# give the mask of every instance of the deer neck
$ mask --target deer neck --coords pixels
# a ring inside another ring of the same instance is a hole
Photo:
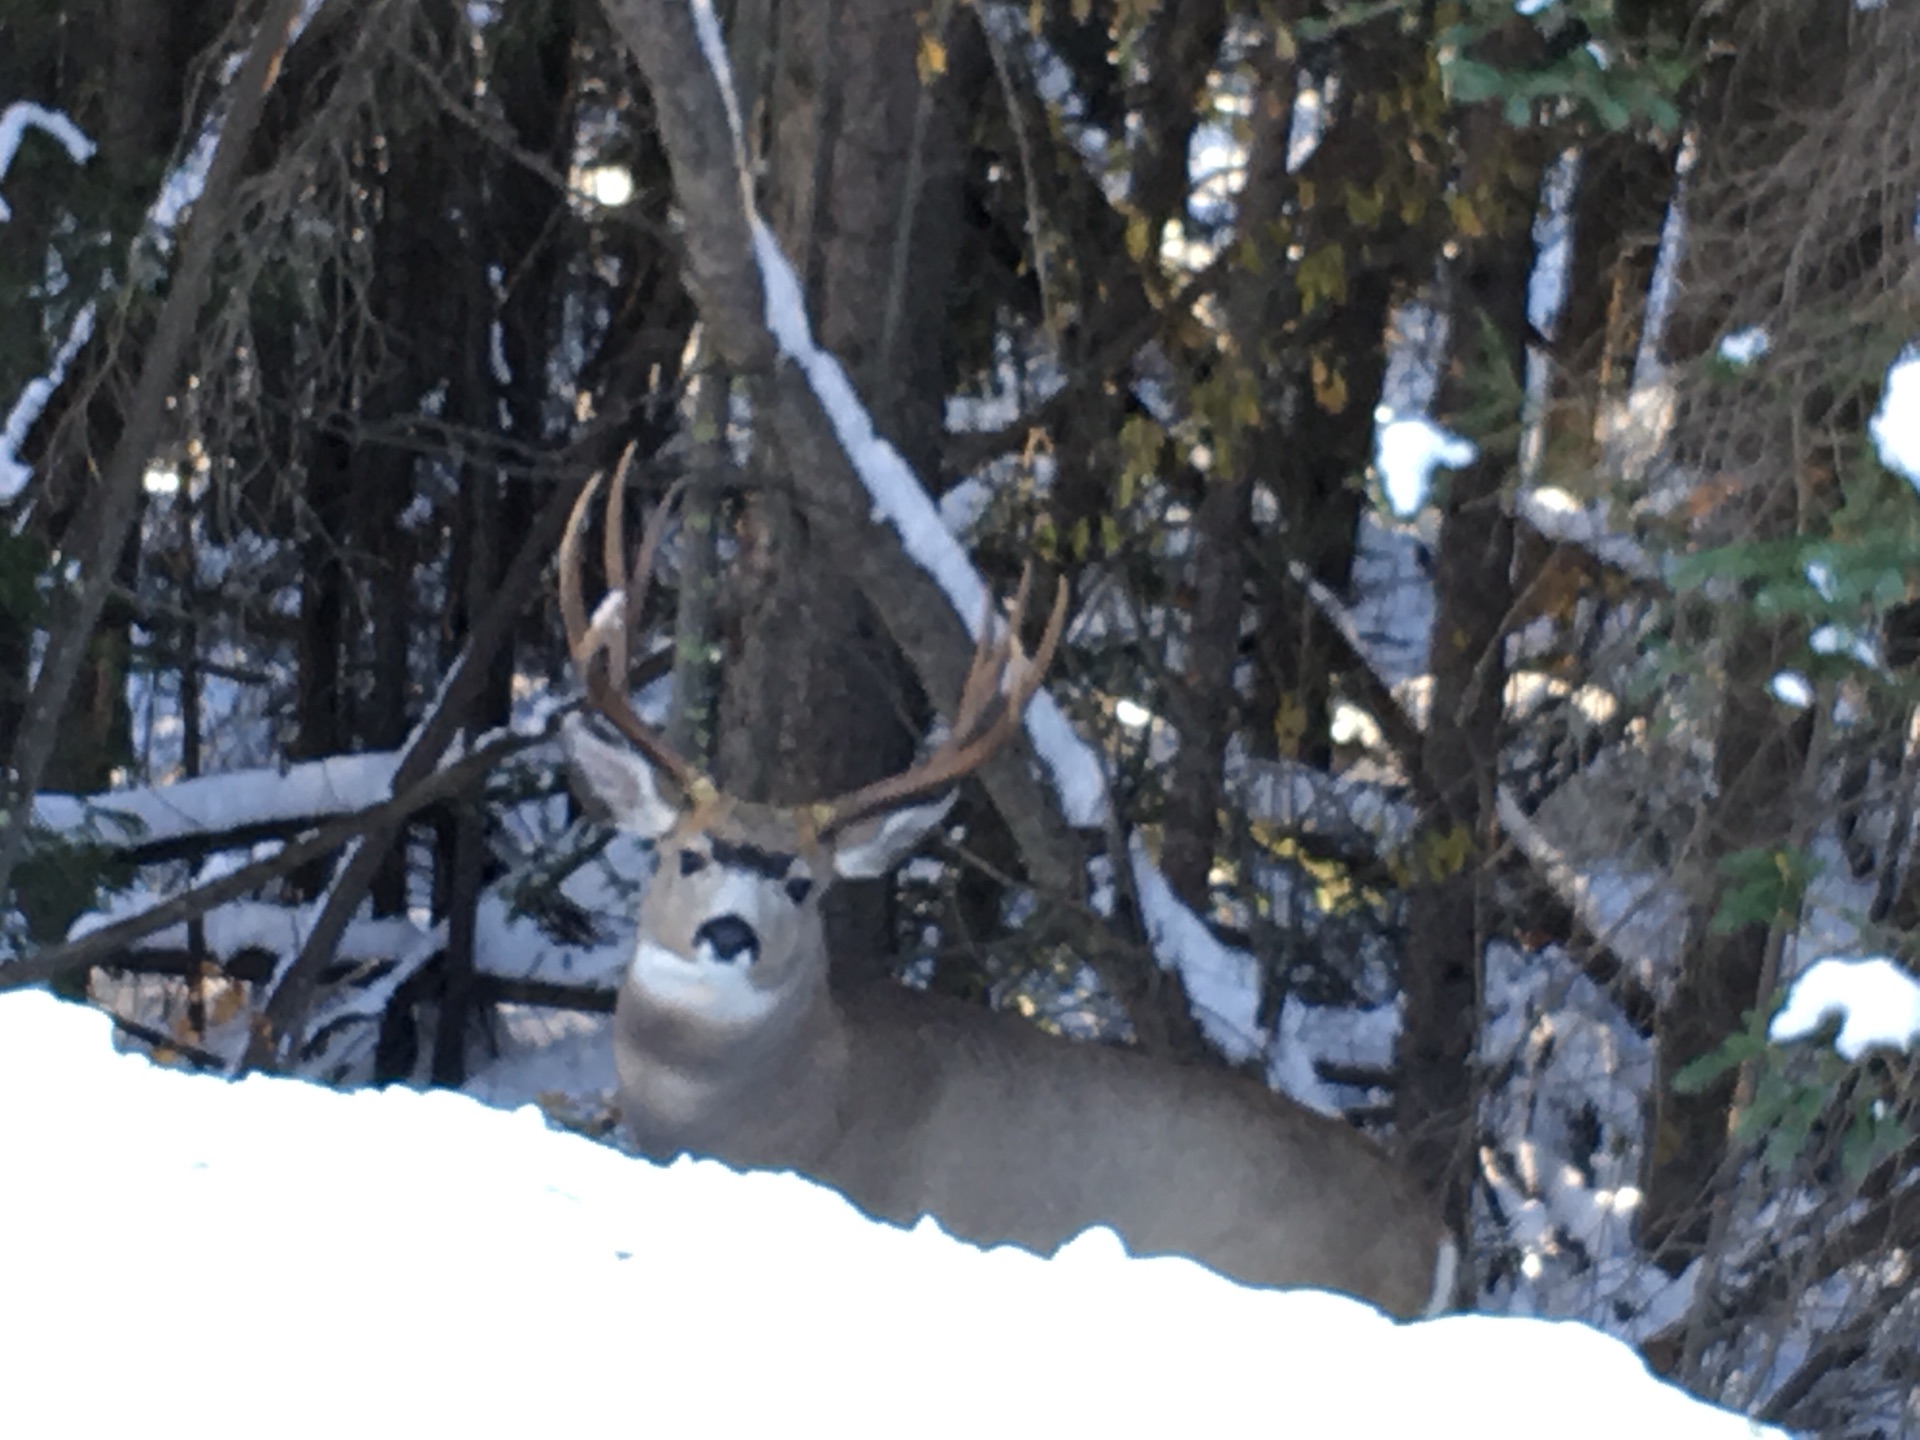
[[[829,994],[824,975],[809,979],[763,1016],[751,1021],[716,1020],[666,1004],[628,973],[615,1006],[616,1052],[623,1119],[642,1151],[659,1160],[686,1153],[712,1157],[739,1166],[786,1168],[808,1165],[826,1152],[836,1140],[850,1052],[845,1018]]]

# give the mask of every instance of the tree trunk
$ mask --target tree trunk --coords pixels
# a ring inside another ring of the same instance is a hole
[[[1234,726],[1235,698],[1232,677],[1238,661],[1245,588],[1247,533],[1251,523],[1251,478],[1242,465],[1233,472],[1208,478],[1194,524],[1195,599],[1185,647],[1185,667],[1177,692],[1175,719],[1181,743],[1167,774],[1162,869],[1173,892],[1199,916],[1212,911],[1209,878],[1217,849],[1225,751]]]
[[[1404,1025],[1399,1045],[1396,1120],[1404,1154],[1458,1231],[1465,1233],[1474,1166],[1474,1055],[1481,1021],[1483,948],[1488,938],[1493,853],[1498,844],[1494,800],[1504,719],[1506,624],[1515,599],[1512,576],[1514,529],[1504,490],[1518,470],[1519,411],[1527,327],[1527,282],[1534,256],[1530,232],[1546,160],[1547,136],[1508,128],[1489,106],[1462,116],[1466,153],[1462,191],[1482,219],[1483,236],[1465,242],[1451,277],[1452,352],[1438,402],[1443,422],[1505,439],[1483,440],[1477,460],[1445,478],[1441,536],[1434,574],[1436,610],[1429,653],[1433,692],[1419,763],[1442,808],[1427,815],[1414,843],[1415,880],[1409,892],[1407,948],[1402,966]],[[1527,44],[1532,31],[1522,23],[1494,44]]]
[[[777,6],[769,105],[769,219],[802,277],[815,334],[844,363],[880,428],[923,476],[936,464],[947,378],[941,329],[954,260],[963,97],[946,81],[923,87],[916,68],[920,36],[918,8],[908,0],[844,0],[799,4]],[[788,804],[841,792],[906,766],[916,743],[920,705],[907,669],[847,577],[845,518],[797,505],[780,471],[792,460],[762,446],[746,539],[748,586],[737,595],[739,651],[730,658],[721,706],[720,775],[738,792]],[[888,884],[839,885],[829,898],[828,938],[840,978],[863,979],[887,968],[894,946]]]
[[[1274,60],[1256,124],[1279,127],[1276,176],[1251,166],[1244,202],[1246,241],[1265,257],[1260,271],[1283,278],[1233,321],[1242,353],[1263,358],[1276,372],[1272,414],[1288,417],[1270,441],[1282,527],[1256,573],[1260,625],[1249,741],[1256,755],[1283,754],[1325,771],[1333,768],[1332,710],[1351,666],[1346,640],[1317,608],[1295,604],[1294,564],[1337,595],[1348,591],[1374,441],[1374,410],[1383,390],[1392,309],[1431,274],[1440,248],[1444,176],[1411,160],[1436,144],[1421,98],[1429,85],[1426,39],[1391,17],[1359,27],[1340,58],[1341,83],[1322,99],[1334,107],[1319,145],[1294,171],[1285,171],[1298,77]],[[1351,196],[1398,196],[1376,213],[1350,203]],[[1338,279],[1300,283],[1307,262],[1324,278],[1330,256]]]
[[[1656,1079],[1650,1094],[1645,1199],[1639,1218],[1640,1241],[1662,1267],[1676,1275],[1704,1251],[1710,1232],[1714,1197],[1724,1188],[1738,1073],[1732,1071],[1692,1094],[1676,1091],[1673,1080],[1682,1069],[1746,1028],[1746,1013],[1764,1002],[1772,924],[1754,922],[1716,933],[1712,919],[1734,884],[1720,871],[1721,861],[1740,851],[1790,845],[1793,836],[1797,782],[1804,769],[1811,728],[1806,712],[1792,712],[1771,698],[1768,682],[1800,649],[1797,637],[1779,625],[1743,624],[1727,650],[1714,768],[1716,792],[1698,865],[1712,880],[1689,922],[1690,941],[1678,975],[1655,1019]]]
[[[1746,1027],[1746,1013],[1769,1002],[1777,978],[1768,959],[1777,929],[1797,923],[1789,912],[1715,933],[1714,919],[1739,883],[1724,867],[1740,851],[1796,851],[1811,726],[1807,716],[1773,700],[1770,679],[1805,651],[1793,626],[1756,615],[1745,597],[1728,606],[1695,601],[1681,616],[1693,629],[1693,652],[1721,663],[1695,683],[1710,687],[1720,706],[1714,752],[1714,789],[1690,866],[1695,902],[1678,975],[1655,1019],[1656,1075],[1650,1097],[1639,1237],[1660,1265],[1676,1274],[1708,1249],[1716,1208],[1729,1192],[1738,1079],[1733,1073],[1690,1095],[1673,1089],[1678,1072]],[[1887,248],[1864,243],[1818,194],[1825,177],[1798,174],[1791,155],[1827,167],[1859,162],[1842,147],[1806,148],[1806,134],[1827,115],[1845,113],[1849,27],[1819,21],[1808,11],[1760,7],[1728,17],[1730,58],[1708,71],[1700,106],[1699,156],[1689,180],[1689,236],[1668,349],[1677,359],[1696,360],[1732,327],[1764,323],[1777,344],[1826,347],[1832,321],[1818,307],[1842,302]],[[1695,550],[1823,533],[1837,496],[1809,479],[1827,460],[1816,437],[1835,422],[1831,415],[1795,415],[1793,405],[1814,403],[1807,382],[1789,389],[1787,401],[1703,376],[1682,385],[1672,448],[1702,485],[1689,506],[1680,542]],[[1795,336],[1796,321],[1817,331]]]

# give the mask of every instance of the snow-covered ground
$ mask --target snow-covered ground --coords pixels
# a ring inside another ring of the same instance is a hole
[[[348,1093],[262,1076],[235,1083],[168,1070],[113,1051],[105,1018],[35,992],[0,996],[0,1405],[6,1434],[23,1436],[314,1435],[1142,1435],[1735,1437],[1770,1433],[1653,1380],[1627,1347],[1583,1326],[1468,1315],[1403,1327],[1346,1298],[1241,1288],[1183,1260],[1129,1260],[1103,1231],[1082,1237],[1051,1262],[1009,1248],[983,1253],[924,1224],[911,1232],[868,1222],[834,1195],[789,1176],[736,1174],[708,1161],[661,1168],[455,1094],[394,1089]]]

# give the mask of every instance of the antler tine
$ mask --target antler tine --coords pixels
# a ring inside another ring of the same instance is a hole
[[[1013,616],[1005,633],[997,636],[991,596],[985,600],[979,639],[976,644],[954,713],[949,732],[951,737],[976,730],[981,717],[998,696],[1007,667],[1010,646],[1017,646],[1018,616]]]
[[[559,551],[559,598],[571,657],[582,678],[589,703],[631,743],[684,788],[697,791],[705,783],[700,771],[672,748],[660,733],[641,720],[624,693],[630,637],[634,631],[654,560],[671,511],[685,481],[675,483],[651,515],[630,577],[624,558],[624,485],[633,452],[631,444],[621,458],[606,509],[606,533],[603,552],[610,592],[589,621],[582,593],[580,548],[588,514],[602,477],[596,473],[581,493],[570,514]]]
[[[583,601],[579,550],[589,508],[603,477],[597,472],[589,480],[572,507],[560,545],[558,559],[558,593],[570,656],[576,666],[584,671],[597,647],[593,643]]]
[[[629,673],[629,638],[637,625],[645,596],[645,576],[638,592],[630,586],[624,553],[625,533],[624,503],[626,486],[635,445],[629,441],[618,461],[606,505],[603,532],[603,569],[609,593],[618,592],[622,595],[623,623],[612,626],[606,638],[607,667],[610,675],[623,677]]]
[[[1006,633],[996,642],[991,597],[987,600],[981,628],[981,634],[953,723],[952,734],[959,735],[968,733],[976,728],[987,707],[1000,697],[1008,671],[1023,658],[1018,636],[1025,616],[1031,582],[1032,566],[1024,565],[1018,588],[1009,606]]]
[[[1069,594],[1064,576],[1057,585],[1056,598],[1040,645],[1031,660],[1022,651],[1018,637],[1031,577],[1031,566],[1024,573],[1006,631],[996,640],[991,622],[983,627],[948,737],[921,764],[816,807],[816,822],[822,835],[898,802],[952,784],[984,763],[1019,727],[1027,703],[1037,689],[1063,634]]]
[[[1055,603],[1051,611],[1038,648],[1031,657],[1021,656],[1027,672],[1021,679],[1021,708],[1036,690],[1050,665],[1064,631],[1069,594],[1065,576],[1057,582]],[[1020,597],[1023,608],[1026,592],[1026,580],[1024,571]]]
[[[1029,566],[1023,569],[1022,581],[1016,595],[1009,627],[1009,643],[1003,668],[1009,679],[1003,679],[999,687],[1005,707],[996,720],[998,738],[993,742],[996,746],[1020,724],[1026,705],[1038,688],[1055,652],[1064,629],[1068,592],[1064,577],[1058,582],[1055,601],[1038,650],[1029,658],[1018,643],[1018,627],[1024,615],[1031,571]]]

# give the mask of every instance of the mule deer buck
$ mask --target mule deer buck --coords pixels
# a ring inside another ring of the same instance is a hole
[[[837,1190],[872,1216],[907,1225],[930,1213],[949,1231],[980,1244],[1013,1243],[1046,1254],[1088,1226],[1111,1226],[1135,1254],[1183,1254],[1247,1283],[1342,1290],[1404,1318],[1433,1312],[1450,1301],[1457,1253],[1436,1211],[1384,1153],[1353,1129],[1226,1072],[1168,1065],[1117,1049],[1050,1036],[1017,1019],[881,984],[843,996],[830,989],[819,898],[837,878],[884,876],[945,813],[944,793],[1009,737],[1053,652],[1065,618],[1064,584],[1036,655],[1021,653],[1016,616],[997,643],[983,635],[945,741],[910,771],[824,803],[784,808],[743,802],[719,790],[638,717],[626,698],[627,650],[668,506],[656,511],[627,581],[619,479],[607,505],[606,571],[612,591],[589,618],[582,599],[580,547],[594,482],[577,503],[560,549],[560,597],[572,655],[594,714],[569,714],[561,731],[571,767],[623,828],[655,841],[657,866],[637,909],[637,935],[616,1003],[615,1042],[622,1118],[642,1152],[659,1160],[689,1152],[740,1166],[795,1170]]]

